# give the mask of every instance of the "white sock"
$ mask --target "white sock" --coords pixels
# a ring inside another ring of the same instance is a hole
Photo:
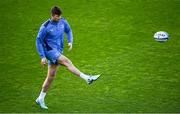
[[[80,73],[80,77],[87,81],[88,80],[90,76],[87,75],[83,73]]]
[[[38,98],[39,100],[43,100],[43,102],[46,95],[46,93],[42,91],[41,90],[39,97]]]

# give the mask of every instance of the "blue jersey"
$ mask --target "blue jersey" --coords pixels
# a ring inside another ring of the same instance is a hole
[[[64,18],[62,18],[57,22],[55,22],[50,19],[43,23],[40,28],[38,35],[37,34],[36,45],[37,49],[40,56],[42,58],[46,57],[45,52],[52,50],[55,50],[61,53],[63,52],[64,46],[64,33],[68,34],[67,35],[68,43],[73,43],[73,38],[72,31],[69,24],[68,23]]]

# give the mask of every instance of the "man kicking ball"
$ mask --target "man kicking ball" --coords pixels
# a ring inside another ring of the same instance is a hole
[[[39,32],[37,36],[36,42],[36,46],[39,54],[41,58],[41,63],[43,67],[46,63],[47,65],[47,58],[48,60],[48,71],[47,76],[42,86],[42,89],[39,96],[36,100],[36,103],[43,109],[48,109],[48,108],[45,104],[44,99],[49,88],[56,74],[56,73],[58,66],[58,65],[62,65],[66,67],[69,71],[85,80],[88,83],[86,84],[90,84],[94,81],[98,79],[100,75],[98,75],[90,76],[83,73],[75,67],[72,63],[67,57],[63,55],[64,43],[64,31],[67,35],[68,44],[69,48],[69,52],[72,49],[73,39],[72,31],[69,24],[68,23],[64,18],[61,18],[62,11],[61,10],[59,7],[56,6],[51,9],[51,19],[48,20],[41,25]]]

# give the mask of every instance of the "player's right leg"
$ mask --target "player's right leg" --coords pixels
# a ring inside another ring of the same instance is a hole
[[[48,90],[51,84],[55,77],[57,71],[58,65],[54,64],[50,64],[48,67],[48,71],[47,76],[43,84],[41,92],[39,96],[36,100],[36,103],[43,109],[48,109],[48,108],[45,104],[44,99],[46,95],[46,93]]]
[[[67,67],[67,69],[73,73],[74,74],[81,77],[82,78],[89,84],[90,84],[94,81],[98,79],[100,75],[98,75],[90,76],[83,73],[77,68],[72,64],[72,63],[66,56],[62,55],[58,58],[58,63],[63,65]]]

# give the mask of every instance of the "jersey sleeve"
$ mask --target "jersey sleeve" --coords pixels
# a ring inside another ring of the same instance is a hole
[[[66,20],[64,21],[65,27],[65,32],[67,35],[68,44],[69,43],[73,43],[73,36],[71,28],[68,22]]]
[[[36,47],[39,54],[41,58],[44,58],[45,56],[44,49],[43,44],[44,46],[44,39],[46,35],[47,34],[46,29],[44,25],[41,26],[36,39]]]

